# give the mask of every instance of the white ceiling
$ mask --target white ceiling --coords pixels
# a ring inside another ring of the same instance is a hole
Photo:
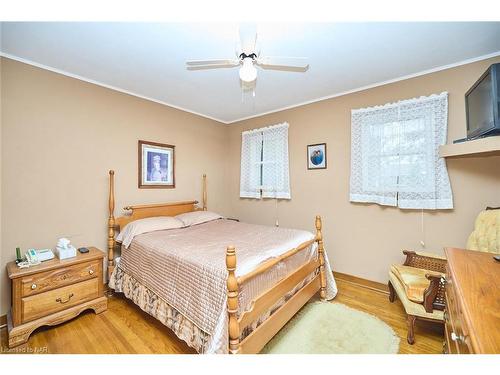
[[[234,56],[238,25],[215,23],[196,24],[180,23],[64,23],[46,22],[4,23],[1,29],[1,51],[3,55],[195,113],[227,123],[332,96],[481,57],[500,54],[500,22],[482,23],[353,23],[257,24],[262,55],[309,57],[310,69],[304,73],[259,69],[255,97],[241,91],[237,68],[189,71],[185,67],[185,59],[227,58]]]

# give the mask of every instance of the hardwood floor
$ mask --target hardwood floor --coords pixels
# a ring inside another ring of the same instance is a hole
[[[97,315],[89,311],[70,321],[54,327],[41,327],[32,334],[28,343],[9,350],[7,346],[7,329],[1,329],[0,340],[1,353],[84,353],[196,353],[167,328],[122,296],[116,295],[108,299],[108,311]],[[402,305],[398,300],[391,304],[386,293],[365,287],[336,276],[339,292],[334,301],[377,316],[391,326],[401,339],[400,353],[442,353],[443,329],[441,325],[417,321],[415,345],[409,345],[406,341],[406,318]]]

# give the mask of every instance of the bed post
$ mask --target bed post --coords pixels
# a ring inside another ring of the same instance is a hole
[[[203,174],[203,186],[202,203],[202,207],[203,211],[206,211],[207,209],[207,187],[206,178],[206,174]]]
[[[115,204],[114,199],[114,170],[109,170],[109,206],[108,229],[108,270],[107,275],[109,280],[114,268],[114,250],[115,242],[114,238],[115,234],[115,227],[114,208]]]
[[[326,300],[326,287],[325,268],[325,264],[324,251],[322,233],[322,225],[321,216],[317,215],[315,220],[316,234],[316,240],[318,243],[318,255],[320,263],[320,296],[322,300]]]
[[[236,265],[236,255],[234,246],[228,246],[226,250],[226,265],[228,273],[227,284],[227,303],[229,319],[228,327],[229,331],[229,354],[237,354],[239,351],[239,340],[240,336],[239,325],[237,317],[238,305],[238,298],[239,292],[237,279],[235,275]]]

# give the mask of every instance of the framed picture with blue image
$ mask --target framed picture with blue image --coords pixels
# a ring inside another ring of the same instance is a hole
[[[309,170],[316,169],[327,169],[327,156],[326,143],[320,143],[318,144],[307,145],[307,164]]]
[[[175,188],[174,157],[175,146],[171,145],[139,140],[138,148],[139,160],[138,164],[139,168],[139,188]]]

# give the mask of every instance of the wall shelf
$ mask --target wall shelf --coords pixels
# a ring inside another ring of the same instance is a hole
[[[449,144],[440,146],[439,151],[440,156],[445,158],[454,157],[495,156],[500,156],[500,136],[492,136],[490,137],[454,144]]]

